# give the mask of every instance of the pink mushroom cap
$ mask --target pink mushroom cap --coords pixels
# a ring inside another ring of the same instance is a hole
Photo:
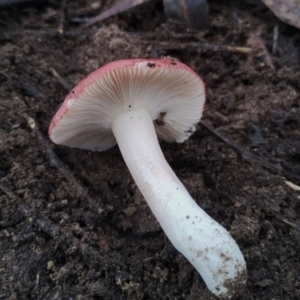
[[[71,90],[54,116],[49,127],[49,137],[55,143],[73,147],[100,151],[108,149],[116,144],[110,126],[113,117],[120,113],[141,108],[149,109],[159,138],[169,141],[184,142],[195,130],[195,126],[201,118],[205,100],[205,88],[202,80],[193,70],[186,65],[171,58],[162,59],[125,59],[112,62],[98,68],[82,80]],[[180,121],[175,121],[177,113]],[[157,109],[152,109],[155,105],[160,107]],[[146,101],[139,99],[147,97]]]

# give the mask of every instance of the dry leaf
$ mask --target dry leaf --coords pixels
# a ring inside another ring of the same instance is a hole
[[[300,0],[262,0],[275,15],[276,16],[282,21],[290,25],[300,29]]]

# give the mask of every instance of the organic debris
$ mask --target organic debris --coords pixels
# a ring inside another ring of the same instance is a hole
[[[119,0],[109,8],[100,13],[99,15],[92,18],[85,23],[81,28],[81,29],[85,29],[110,17],[135,7],[141,4],[148,2],[150,0]]]
[[[172,21],[177,23],[182,26],[183,29],[197,30],[201,30],[207,25],[209,8],[208,4],[206,0],[164,0],[164,10],[165,14],[168,19],[168,21]]]
[[[252,55],[254,56],[252,57],[257,57],[263,60],[266,64],[268,66],[273,69],[274,69],[274,65],[272,61],[272,59],[261,37],[252,32],[250,32],[247,42],[248,45],[251,46],[254,51]]]
[[[298,0],[262,0],[277,17],[283,22],[300,29],[300,1]]]

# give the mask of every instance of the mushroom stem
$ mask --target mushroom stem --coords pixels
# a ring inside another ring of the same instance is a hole
[[[245,284],[246,276],[246,267],[243,255],[236,243],[225,229],[202,210],[192,198],[166,161],[159,145],[152,118],[147,110],[141,109],[134,111],[130,111],[117,116],[112,123],[112,129],[124,159],[137,185],[164,231],[176,249],[185,256],[201,275],[207,286],[216,296],[229,297],[239,288]]]

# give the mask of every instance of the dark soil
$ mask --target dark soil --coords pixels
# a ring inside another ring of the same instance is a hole
[[[164,234],[130,176],[117,147],[103,153],[78,150],[51,144],[46,134],[50,121],[70,87],[98,66],[120,58],[172,56],[191,66],[206,81],[207,101],[203,120],[216,128],[224,136],[233,140],[256,156],[241,155],[199,125],[197,132],[184,144],[161,144],[166,159],[199,205],[210,215],[232,233],[246,258],[248,271],[247,289],[239,299],[300,299],[300,192],[287,185],[286,180],[300,187],[300,70],[299,63],[300,31],[279,21],[262,5],[253,5],[249,1],[210,1],[209,27],[195,34],[171,26],[165,18],[161,1],[153,1],[95,25],[79,33],[74,30],[79,27],[74,18],[96,15],[104,8],[96,5],[99,1],[67,1],[68,6],[63,10],[59,1],[30,5],[0,8],[0,224],[0,299],[213,299],[199,275],[182,255],[177,252]],[[203,51],[198,42],[216,45],[245,46],[251,31],[261,37],[271,56],[274,68],[270,67],[265,56],[210,50]],[[277,24],[279,31],[277,50],[272,54],[273,29]],[[58,32],[64,11],[64,34]],[[60,75],[64,82],[53,75],[53,69]]]

